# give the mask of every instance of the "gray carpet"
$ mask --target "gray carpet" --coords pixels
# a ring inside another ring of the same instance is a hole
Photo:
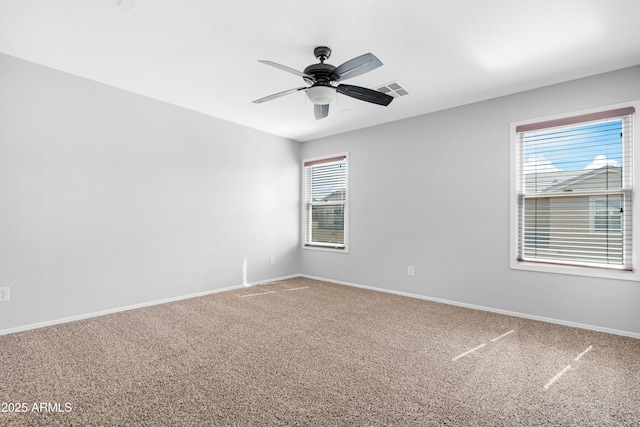
[[[147,426],[267,426],[271,425],[332,426],[544,426],[640,426],[640,340],[458,307],[300,278],[32,330],[0,337],[0,400],[6,412],[0,413],[0,425]]]

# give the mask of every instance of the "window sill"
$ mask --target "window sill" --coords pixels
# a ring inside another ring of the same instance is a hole
[[[574,266],[558,264],[527,261],[520,261],[513,259],[510,264],[511,270],[520,270],[537,272],[561,274],[600,278],[620,280],[636,281],[640,281],[640,276],[637,271],[632,271],[613,268],[604,268],[580,266]]]
[[[302,248],[307,250],[322,251],[338,253],[348,253],[348,251],[346,247],[340,247],[329,245],[317,245],[303,244]]]

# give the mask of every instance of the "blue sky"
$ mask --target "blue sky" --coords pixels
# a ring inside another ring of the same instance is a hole
[[[525,165],[525,173],[539,172],[547,172],[563,170],[578,170],[593,169],[608,165],[622,166],[622,120],[611,120],[588,125],[558,128],[525,133],[525,149],[524,153]]]

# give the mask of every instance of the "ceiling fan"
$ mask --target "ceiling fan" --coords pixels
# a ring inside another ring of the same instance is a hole
[[[277,93],[256,100],[252,103],[260,103],[271,100],[300,91],[305,90],[308,98],[313,103],[316,120],[324,118],[328,115],[329,105],[336,97],[337,92],[360,100],[388,107],[394,97],[374,90],[357,86],[341,84],[340,81],[355,77],[377,68],[384,64],[370,52],[352,59],[337,67],[324,62],[331,56],[331,49],[325,46],[319,46],[314,49],[314,56],[321,62],[307,67],[302,72],[271,61],[259,60],[260,62],[302,77],[309,86],[304,86]]]

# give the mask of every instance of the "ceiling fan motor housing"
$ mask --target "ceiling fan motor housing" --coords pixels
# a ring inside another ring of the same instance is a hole
[[[337,68],[330,64],[320,63],[318,64],[313,64],[309,66],[304,69],[304,74],[308,75],[313,77],[313,79],[308,79],[303,77],[307,82],[311,83],[315,83],[329,85],[331,81],[331,73]]]
[[[307,96],[311,102],[317,105],[324,105],[329,104],[336,99],[335,87],[331,85],[331,74],[335,69],[336,67],[330,64],[321,63],[311,65],[304,69],[304,73],[313,77],[315,81],[307,78],[303,79],[308,83],[313,85],[307,89]]]

